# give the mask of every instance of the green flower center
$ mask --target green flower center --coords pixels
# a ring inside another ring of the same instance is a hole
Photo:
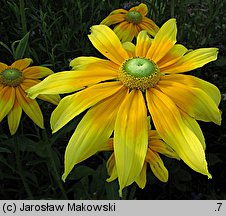
[[[142,20],[142,16],[140,12],[136,11],[129,11],[127,14],[126,20],[129,22],[136,24],[139,24]]]
[[[153,87],[157,84],[160,78],[160,71],[158,67],[153,61],[146,58],[136,57],[127,60],[123,63],[120,69],[119,78],[120,81],[126,86],[130,89],[138,89],[142,91],[144,91],[148,88]]]
[[[18,70],[13,68],[10,68],[5,70],[0,73],[0,82],[1,84],[9,86],[14,87],[18,86],[22,81],[23,79],[22,72]]]

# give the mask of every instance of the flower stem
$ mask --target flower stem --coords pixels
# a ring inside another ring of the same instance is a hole
[[[170,4],[171,10],[171,18],[174,18],[175,14],[175,0],[171,0],[171,6]]]
[[[15,151],[16,161],[18,172],[19,175],[21,179],[26,192],[29,198],[29,199],[33,199],[33,196],[29,186],[24,175],[24,174],[21,163],[20,154],[19,148],[19,144],[17,136],[14,137]]]

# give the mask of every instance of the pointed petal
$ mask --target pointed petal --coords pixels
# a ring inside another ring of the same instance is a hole
[[[154,152],[149,149],[147,151],[146,161],[150,164],[150,167],[155,176],[161,181],[163,182],[167,182],[168,180],[168,171],[164,165],[163,161],[162,160],[158,154]]]
[[[94,85],[79,92],[65,97],[61,100],[59,104],[53,112],[50,119],[51,127],[54,133],[64,126],[65,125],[76,116],[90,107],[94,105],[100,101],[114,94],[124,87],[123,86],[120,82],[105,82],[107,83],[103,83],[95,85]]]
[[[197,137],[200,141],[202,145],[204,150],[206,149],[205,139],[201,129],[199,125],[196,120],[185,113],[186,112],[181,111],[181,114],[183,121],[190,130],[193,131],[193,132]]]
[[[126,21],[121,23],[116,26],[115,25],[114,31],[115,33],[118,37],[122,43],[127,41],[131,42],[133,39],[135,35],[136,37],[135,32],[135,27],[133,23],[130,23]]]
[[[25,59],[20,59],[15,61],[10,67],[13,68],[20,70],[24,70],[26,68],[33,62],[31,58],[23,58]]]
[[[193,117],[198,120],[203,120],[201,121],[209,122],[211,121],[219,125],[221,124],[221,113],[215,103],[205,92],[198,88],[189,87],[189,86],[181,84],[177,82],[170,81],[166,82],[164,82],[164,86],[160,81],[158,84],[158,88],[165,94],[174,101],[175,104],[192,117]]]
[[[127,96],[120,107],[118,112],[116,121],[115,125],[114,138],[114,147],[118,177],[119,181],[120,189],[120,194],[122,193],[122,189],[127,186],[134,182],[139,175],[142,169],[147,150],[148,141],[147,126],[147,112],[143,96],[140,90],[132,90]]]
[[[4,117],[9,113],[13,106],[15,101],[15,89],[12,87],[5,86],[5,87],[1,89],[0,94],[0,123]]]
[[[38,66],[31,66],[33,67],[29,67],[23,70],[23,74],[24,78],[35,79],[37,79],[48,76],[49,75],[54,73],[53,71],[46,67]]]
[[[131,57],[135,56],[135,45],[133,43],[126,41],[128,42],[124,42],[123,45],[124,49],[128,52],[129,57]]]
[[[145,161],[144,164],[140,174],[136,180],[135,180],[138,186],[142,189],[145,187],[146,183],[146,174],[147,164]]]
[[[148,12],[148,9],[146,4],[142,3],[137,6],[133,7],[128,11],[136,11],[140,12],[143,16],[146,16]]]
[[[126,51],[123,47],[119,39],[116,35],[108,26],[102,25],[96,25],[91,27],[91,34],[89,35],[88,36],[90,40],[96,49],[105,56],[112,61],[119,65],[120,65],[129,57]]]
[[[112,74],[112,71],[118,71],[119,65],[116,64],[108,60],[98,58],[90,56],[81,56],[83,57],[78,57],[74,59],[70,62],[70,67],[72,67],[72,70],[100,70],[100,68],[105,70],[105,73],[109,73]]]
[[[44,125],[43,116],[39,106],[36,100],[31,100],[33,99],[28,98],[26,94],[21,87],[17,87],[16,90],[16,97],[18,101],[19,104],[23,110],[31,119],[31,120],[41,128],[44,128]]]
[[[177,107],[172,101],[171,99],[161,92],[155,89],[151,89],[145,93],[146,95],[148,107],[149,110],[156,129],[166,143],[172,147],[183,161],[189,166],[196,171],[205,175],[211,178],[211,176],[208,171],[207,167],[207,163],[205,157],[205,153],[203,147],[201,143],[194,133],[184,124],[182,120],[181,115]]]
[[[184,55],[188,50],[187,48],[180,44],[177,44],[173,46],[169,51],[158,63],[158,65],[161,71],[161,68],[166,67],[173,64],[182,58]]]
[[[136,46],[136,56],[142,57],[146,57],[147,53],[150,48],[152,43],[152,39],[150,37],[147,33],[148,32],[144,30],[142,31],[138,34]]]
[[[40,94],[60,94],[69,93],[80,89],[86,86],[100,82],[106,80],[115,79],[113,78],[117,77],[117,73],[116,72],[112,70],[112,71],[108,73],[103,69],[104,70],[82,71],[71,71],[59,72],[51,75],[46,78],[41,82],[35,86],[31,87],[27,92],[29,97],[33,99],[37,97]]]
[[[65,180],[67,176],[76,164],[84,160],[93,155],[97,152],[103,149],[107,142],[113,131],[117,112],[120,104],[127,92],[126,87],[124,89],[94,106],[88,111],[78,125],[69,142],[66,148],[65,155],[65,170],[62,178]]]
[[[159,31],[159,27],[150,19],[146,17],[143,17],[142,20],[142,22],[138,24],[139,28],[142,30],[146,30],[149,34],[153,36],[153,37],[156,36],[157,32]]]
[[[8,114],[8,124],[11,135],[14,135],[16,132],[18,128],[20,121],[22,113],[22,109],[16,99],[13,107]]]
[[[164,57],[167,53],[174,45],[176,42],[176,36],[177,32],[176,21],[175,19],[170,19],[162,26],[156,35],[152,42],[152,45],[149,50],[146,57],[150,58],[151,59],[156,63]]]
[[[127,13],[127,10],[124,14],[120,13],[122,14],[119,13],[117,14],[112,14],[106,17],[100,24],[106,25],[108,26],[122,22],[125,20],[125,13]]]
[[[208,63],[217,59],[218,49],[216,48],[201,48],[189,52],[182,57],[184,58],[182,58],[174,64],[166,67],[162,67],[161,70],[161,72],[168,73],[180,73],[190,71],[201,67]]]
[[[218,107],[221,99],[221,94],[218,88],[214,85],[208,82],[196,77],[190,75],[174,74],[169,74],[171,75],[162,76],[161,78],[161,82],[166,81],[166,82],[169,81],[179,82],[180,83],[191,87],[198,88],[205,92],[206,94],[208,94]]]
[[[108,173],[110,176],[107,180],[107,182],[110,182],[115,180],[116,178],[117,180],[117,171],[115,163],[115,158],[113,153],[112,153],[107,162],[107,165],[106,163]]]

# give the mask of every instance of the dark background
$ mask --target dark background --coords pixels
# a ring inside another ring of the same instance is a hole
[[[181,161],[172,160],[162,157],[169,172],[169,183],[162,183],[158,181],[149,169],[147,175],[147,183],[145,189],[141,190],[134,184],[123,190],[123,199],[187,199],[191,200],[198,199],[226,199],[226,124],[225,120],[226,102],[226,1],[219,0],[203,1],[181,0],[129,1],[92,0],[88,1],[78,0],[53,1],[37,0],[32,1],[14,0],[1,0],[0,15],[0,62],[10,64],[14,61],[16,48],[20,40],[29,32],[29,38],[24,57],[31,57],[34,61],[34,65],[46,65],[56,72],[69,69],[68,65],[71,59],[83,55],[101,56],[93,47],[88,39],[89,29],[92,25],[98,24],[113,10],[119,8],[129,8],[143,2],[147,4],[149,9],[148,17],[152,19],[160,26],[171,17],[176,17],[178,28],[178,42],[191,49],[206,47],[219,47],[219,53],[218,60],[189,73],[212,83],[220,89],[223,97],[219,107],[222,111],[222,125],[218,126],[212,123],[199,122],[205,137],[207,147],[206,152],[210,173],[214,176],[212,180],[192,170]],[[99,153],[75,167],[64,184],[60,179],[63,172],[63,161],[64,151],[70,137],[83,114],[79,116],[54,135],[50,132],[49,119],[55,105],[39,101],[45,120],[45,130],[40,129],[24,114],[18,132],[14,137],[10,136],[6,117],[0,124],[0,199],[119,199],[118,192],[118,182],[107,183],[106,162],[110,153]]]

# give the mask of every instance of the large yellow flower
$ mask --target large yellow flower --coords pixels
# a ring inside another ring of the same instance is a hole
[[[179,158],[175,151],[168,146],[161,138],[158,133],[154,130],[149,130],[148,135],[148,146],[145,161],[143,165],[143,167],[139,176],[135,179],[134,180],[138,185],[139,187],[143,189],[145,187],[146,183],[146,173],[147,165],[149,164],[151,169],[153,173],[159,180],[163,182],[167,182],[168,180],[168,171],[164,165],[164,163],[161,158],[159,154],[159,153],[171,158],[179,159]],[[110,176],[106,181],[110,182],[118,178],[116,163],[115,165],[115,157],[113,152],[112,154],[108,160],[107,165],[108,172]],[[107,144],[105,151],[106,150],[114,150],[113,147],[113,138],[111,138]],[[121,196],[122,189],[124,188],[120,188],[120,194]],[[125,169],[127,169],[126,164],[125,165]]]
[[[33,100],[27,97],[25,90],[41,81],[38,79],[44,77],[53,73],[50,69],[41,66],[37,66],[27,67],[32,63],[32,59],[26,58],[15,61],[12,65],[9,66],[1,62],[0,63],[0,123],[7,114],[9,128],[12,135],[16,133],[21,118],[22,110],[40,127],[42,128],[44,127],[43,120],[43,116],[39,106],[36,100]],[[57,105],[60,99],[59,95],[39,95],[39,98]]]
[[[145,4],[141,3],[141,4],[135,7],[133,7],[128,11],[124,9],[117,9],[111,12],[101,23],[102,24],[109,26],[114,24],[115,26],[113,30],[117,35],[122,42],[131,41],[132,41],[134,37],[137,37],[138,33],[142,30],[146,30],[150,35],[155,36],[157,32],[159,29],[157,25],[150,19],[146,17],[148,10],[147,6]]]
[[[68,143],[65,154],[65,171],[63,176],[64,180],[75,165],[94,154],[102,148],[114,131],[114,152],[120,188],[124,188],[136,179],[140,174],[146,157],[148,146],[148,127],[147,118],[149,110],[153,124],[163,140],[174,150],[184,162],[194,170],[211,178],[205,157],[205,144],[202,132],[196,120],[211,121],[220,125],[221,115],[218,107],[220,100],[220,93],[217,87],[205,81],[190,75],[177,74],[196,69],[217,58],[218,48],[205,48],[189,51],[182,45],[176,43],[177,28],[175,19],[170,19],[160,29],[152,41],[145,30],[138,34],[136,46],[129,42],[122,45],[115,33],[105,25],[98,25],[91,27],[89,38],[95,48],[105,56],[108,60],[92,57],[78,57],[71,61],[72,71],[60,72],[49,76],[40,83],[28,90],[29,97],[34,98],[40,94],[69,93],[80,89],[80,91],[63,98],[52,114],[50,119],[53,132],[57,131],[82,112],[89,109],[80,122]]]

